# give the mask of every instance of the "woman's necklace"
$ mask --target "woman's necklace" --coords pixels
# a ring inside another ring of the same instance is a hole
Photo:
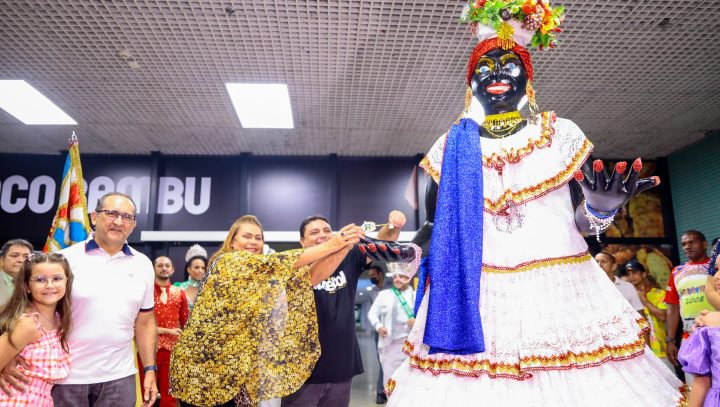
[[[518,127],[525,119],[521,116],[519,111],[508,112],[486,116],[482,124],[482,126],[488,134],[495,138],[503,138],[513,134]]]

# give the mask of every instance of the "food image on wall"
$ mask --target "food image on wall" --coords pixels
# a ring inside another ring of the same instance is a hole
[[[650,275],[656,280],[660,288],[665,288],[671,271],[673,266],[670,257],[673,250],[672,246],[667,244],[659,245],[644,244],[640,245],[630,245],[610,244],[603,249],[615,257],[618,267],[623,267],[625,263],[635,258],[648,270]]]
[[[656,187],[637,195],[621,208],[616,216],[613,224],[606,233],[606,237],[624,237],[657,238],[665,237],[662,207],[662,202],[659,187]],[[643,168],[639,177],[647,177],[651,176],[655,173],[656,163],[651,161],[643,162]]]

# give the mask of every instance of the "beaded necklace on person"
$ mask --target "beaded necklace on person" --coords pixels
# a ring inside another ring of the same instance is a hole
[[[519,125],[525,120],[521,115],[519,111],[513,111],[509,112],[496,114],[486,116],[481,126],[494,138],[503,138],[513,134]]]

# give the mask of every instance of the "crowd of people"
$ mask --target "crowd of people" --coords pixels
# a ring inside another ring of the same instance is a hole
[[[682,233],[681,244],[688,261],[673,268],[664,291],[640,257],[620,263],[610,251],[590,254],[583,234],[600,239],[622,207],[642,192],[660,184],[658,177],[639,178],[643,160],[616,162],[610,176],[601,160],[591,160],[592,144],[574,122],[538,108],[533,87],[534,71],[527,45],[554,48],[565,10],[539,1],[468,1],[461,18],[479,40],[467,62],[465,112],[436,142],[420,164],[430,177],[426,194],[426,220],[409,246],[395,243],[407,219],[400,211],[391,211],[376,240],[365,236],[366,230],[351,223],[335,232],[327,217],[311,215],[300,223],[300,249],[270,254],[265,252],[263,224],[252,214],[234,221],[221,248],[211,256],[195,245],[186,256],[187,281],[171,286],[174,265],[166,255],[152,261],[126,243],[136,224],[136,205],[129,196],[114,191],[101,197],[90,217],[96,231],[85,241],[53,254],[35,255],[31,244],[21,239],[8,241],[1,249],[0,308],[0,405],[131,407],[136,404],[136,370],[140,375],[140,400],[148,407],[159,397],[163,406],[218,406],[349,407],[352,379],[364,371],[355,326],[355,302],[369,303],[368,322],[375,332],[384,394],[378,390],[377,401],[392,406],[459,406],[477,404],[519,406],[691,405],[720,406],[720,294],[720,244],[715,243],[709,258],[707,237],[695,229]],[[389,263],[393,286],[383,290],[381,271],[374,270],[371,291],[358,294],[358,280],[374,259]],[[409,284],[418,269],[417,289]],[[689,396],[678,378],[683,373]],[[519,112],[527,104],[530,116]]]
[[[136,350],[140,367],[142,405],[153,405],[158,397],[161,406],[192,405],[236,405],[243,400],[247,405],[336,406],[349,404],[351,379],[363,371],[355,329],[354,305],[358,280],[373,259],[370,253],[380,250],[373,244],[359,244],[366,231],[351,224],[334,233],[327,219],[316,215],[303,220],[300,229],[302,249],[263,255],[264,237],[261,222],[251,214],[236,219],[219,251],[210,257],[198,244],[191,247],[186,256],[187,281],[171,285],[175,267],[168,256],[160,256],[152,261],[128,245],[127,239],[135,227],[136,206],[130,197],[120,193],[110,193],[100,198],[90,218],[96,230],[87,240],[54,254],[33,254],[33,246],[22,238],[6,242],[1,251],[4,308],[0,313],[0,355],[4,360],[0,383],[0,405],[132,406],[136,404]],[[392,211],[376,242],[390,250],[406,220],[400,211]],[[227,397],[217,386],[230,381],[235,392]],[[221,366],[228,377],[218,381],[210,366]],[[209,346],[230,351],[230,355],[208,355]],[[225,290],[232,281],[234,289]]]
[[[415,293],[411,281],[418,268],[417,262],[388,264],[392,285],[387,289],[383,284],[384,272],[357,246],[365,231],[351,224],[334,234],[327,218],[311,215],[300,224],[301,250],[263,255],[264,237],[261,222],[251,214],[241,217],[231,226],[224,244],[210,259],[201,245],[192,246],[185,257],[186,282],[170,284],[176,269],[168,256],[158,256],[153,262],[125,242],[134,227],[135,207],[130,197],[112,192],[100,199],[91,217],[96,230],[88,240],[54,254],[33,254],[33,246],[24,239],[9,240],[1,248],[0,362],[4,367],[0,380],[0,405],[131,406],[136,404],[134,341],[139,358],[143,404],[152,405],[158,396],[161,406],[251,405],[274,406],[349,406],[351,379],[364,371],[355,328],[354,303],[367,303],[367,320],[375,333],[381,372],[393,373],[407,357],[402,349],[415,321]],[[648,272],[646,266],[636,259],[617,265],[613,255],[602,250],[594,258],[633,308],[650,323],[646,343],[670,370],[682,365],[687,383],[705,394],[715,394],[712,386],[715,328],[720,319],[712,310],[720,307],[720,275],[714,273],[720,266],[717,243],[711,265],[706,237],[697,230],[686,231],[681,238],[682,249],[689,261],[674,268],[665,290]],[[378,238],[395,241],[406,217],[394,210]],[[358,278],[369,268],[372,286],[365,293],[357,293]],[[283,326],[279,331],[290,344],[269,341],[279,320]],[[303,369],[273,370],[279,362]],[[176,359],[171,364],[171,355],[177,346]],[[217,378],[220,367],[227,377]],[[378,404],[386,401],[378,391]],[[263,332],[264,339],[249,331]]]

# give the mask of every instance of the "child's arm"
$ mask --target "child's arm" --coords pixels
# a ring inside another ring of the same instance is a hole
[[[12,333],[12,344],[10,341],[7,332],[3,333],[0,337],[0,367],[4,367],[16,357],[25,347],[27,345],[39,337],[39,333],[35,321],[30,318],[27,317],[21,318],[17,321]]]
[[[703,324],[704,326],[711,327],[720,327],[720,312],[715,311],[717,312],[711,312],[707,313],[700,317],[699,318]]]
[[[715,280],[716,277],[712,276],[709,276],[706,283],[705,292],[706,297],[708,301],[716,310],[720,310],[720,291],[719,293],[716,287]]]
[[[708,391],[711,386],[711,376],[695,376],[689,397],[688,407],[702,407]]]

